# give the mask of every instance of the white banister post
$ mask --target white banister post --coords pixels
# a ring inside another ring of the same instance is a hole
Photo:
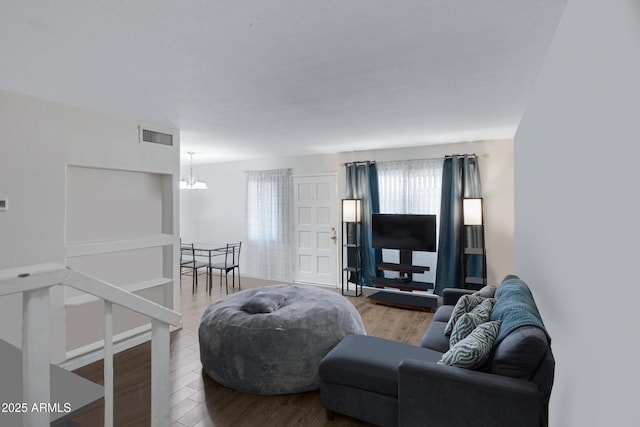
[[[151,366],[151,427],[170,427],[170,402],[169,398],[170,392],[170,345],[169,325],[158,320],[152,319]]]
[[[104,363],[104,427],[113,427],[114,411],[114,405],[113,401],[114,397],[114,381],[113,358],[113,333],[112,310],[112,303],[105,300],[104,305]]]
[[[50,404],[50,316],[49,287],[23,292],[22,355],[22,374],[23,402],[28,405],[28,410],[23,415],[23,427],[36,427],[49,425],[50,414],[46,411],[33,410],[33,405]]]

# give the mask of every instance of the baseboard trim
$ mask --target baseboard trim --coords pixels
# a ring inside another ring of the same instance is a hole
[[[302,285],[309,285],[323,288],[338,289],[340,287],[334,284],[326,284],[309,282],[301,281],[295,281],[292,283]]]

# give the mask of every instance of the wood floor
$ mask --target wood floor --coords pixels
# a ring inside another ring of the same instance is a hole
[[[341,427],[352,426],[367,426],[363,422],[337,414],[333,421],[327,421],[324,409],[320,405],[320,391],[297,394],[273,396],[259,396],[238,392],[218,384],[203,373],[200,362],[197,330],[202,313],[207,306],[225,296],[215,285],[211,297],[204,292],[204,276],[200,276],[201,287],[195,295],[191,291],[191,278],[184,277],[181,291],[183,322],[183,328],[171,334],[170,378],[171,382],[171,426],[176,427],[197,427],[214,426],[218,427],[319,426]],[[150,344],[146,343],[114,356],[114,426],[146,426],[150,424]],[[358,298],[348,297],[360,313],[368,335],[383,337],[412,344],[419,344],[423,334],[433,317],[432,313],[387,307],[370,303],[364,295]],[[102,426],[104,407],[100,405],[73,419],[83,427]],[[103,362],[97,362],[74,371],[84,377],[98,383],[103,384]],[[276,283],[249,278],[242,278],[243,289]]]

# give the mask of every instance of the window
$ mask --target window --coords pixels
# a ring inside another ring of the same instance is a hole
[[[439,225],[441,190],[443,158],[433,159],[377,162],[380,208],[380,213],[421,214],[437,214],[436,230],[439,231]],[[413,252],[413,263],[417,265],[430,266],[430,271],[424,274],[414,274],[414,280],[435,283],[435,275],[437,263],[437,253],[423,252]],[[388,262],[399,262],[399,252],[394,250],[383,250],[383,261]],[[386,273],[391,277],[398,273]]]
[[[291,222],[290,217],[291,204],[290,199],[290,169],[279,169],[277,170],[255,171],[248,172],[247,189],[247,273],[256,277],[275,280],[291,280],[290,239]]]

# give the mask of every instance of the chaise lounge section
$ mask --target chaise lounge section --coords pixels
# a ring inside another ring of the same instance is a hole
[[[492,310],[485,326],[497,325],[495,340],[480,365],[472,369],[438,363],[444,359],[449,360],[462,344],[450,347],[450,331],[444,332],[453,313],[456,318],[460,312],[459,302],[463,295],[472,295],[471,291],[448,289],[443,293],[443,305],[438,309],[419,347],[366,335],[348,335],[320,362],[321,400],[330,420],[336,412],[382,426],[501,426],[546,427],[548,423],[548,405],[553,383],[555,364],[548,336],[528,286],[516,276],[507,276],[495,291]]]

